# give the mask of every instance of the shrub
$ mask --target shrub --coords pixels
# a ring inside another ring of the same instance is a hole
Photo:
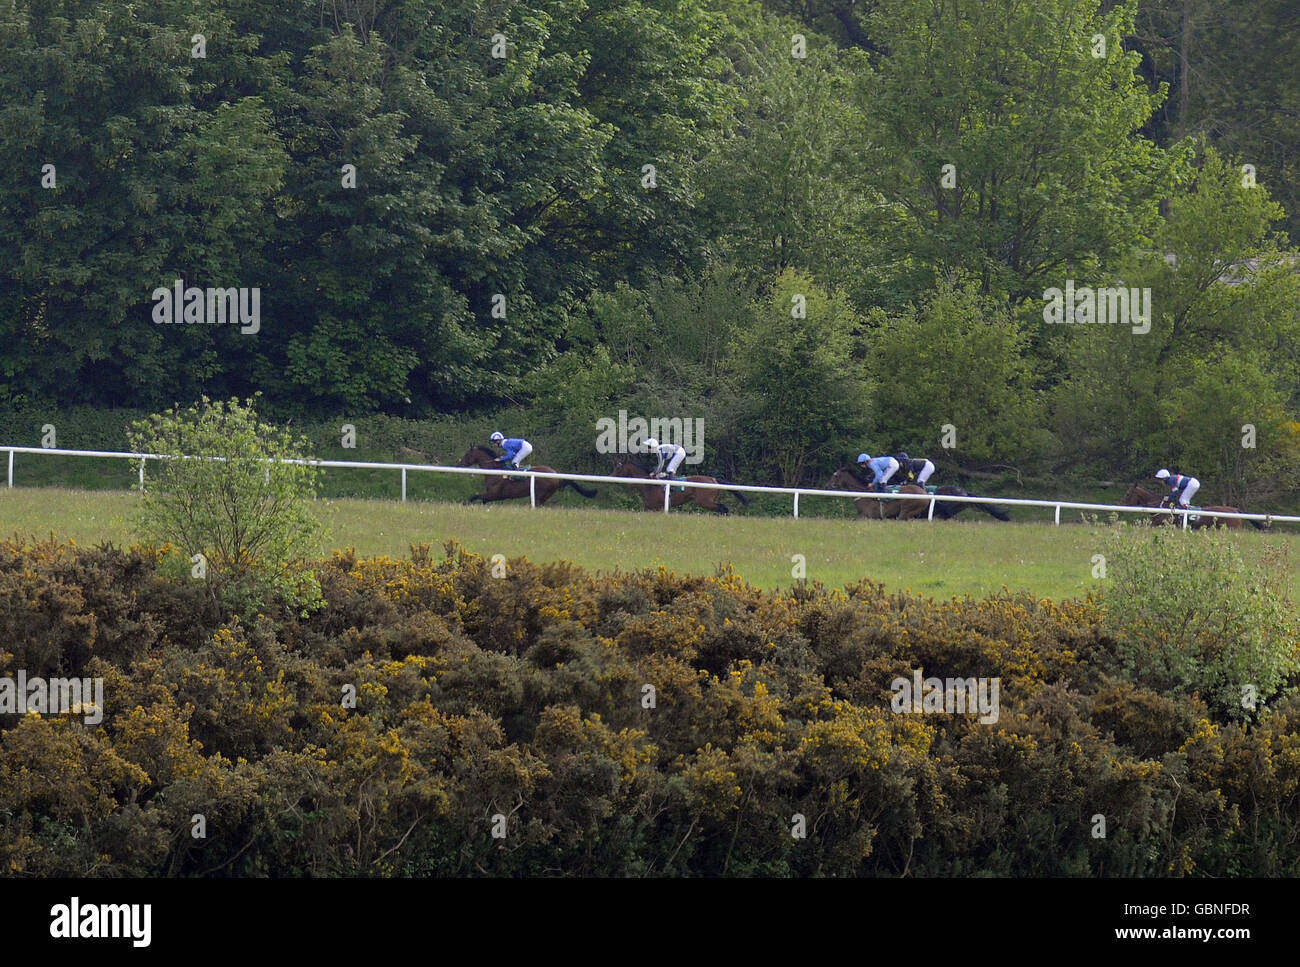
[[[249,614],[276,596],[299,610],[321,602],[317,577],[300,563],[317,549],[323,532],[309,505],[317,490],[319,467],[285,460],[305,458],[305,441],[257,420],[252,400],[221,402],[204,399],[183,412],[173,408],[132,424],[130,444],[134,451],[166,456],[149,462],[137,524],[148,541],[173,545],[177,552],[167,558],[169,568],[204,580],[215,609]]]
[[[1113,583],[1104,596],[1107,629],[1115,636],[1118,674],[1164,695],[1177,698],[1198,692],[1215,715],[1240,719],[1252,718],[1257,706],[1278,693],[1289,675],[1300,668],[1297,638],[1300,628],[1283,579],[1289,571],[1286,545],[1270,545],[1263,566],[1248,566],[1230,537],[1216,533],[1124,527],[1113,536],[1105,555]]]

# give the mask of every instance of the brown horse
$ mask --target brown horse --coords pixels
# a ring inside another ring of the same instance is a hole
[[[927,514],[928,504],[923,501],[882,500],[868,497],[854,499],[859,518],[909,520]],[[829,489],[860,490],[872,490],[873,484],[859,477],[853,468],[845,466],[833,473],[828,485]],[[916,494],[927,494],[924,487],[909,483],[900,486],[899,493]]]
[[[500,475],[491,475],[484,478],[483,493],[472,496],[470,502],[480,501],[485,502],[530,497],[530,481],[527,477],[516,479]],[[585,498],[596,497],[597,490],[584,488],[574,481],[549,478],[537,478],[535,484],[536,505],[541,506],[564,486],[572,488]],[[487,446],[472,446],[456,465],[459,467],[502,468],[495,453]],[[552,468],[541,465],[533,465],[531,470],[543,473],[556,473]]]
[[[1166,499],[1134,483],[1127,491],[1121,501],[1122,506],[1167,507]],[[1188,528],[1224,527],[1241,530],[1242,520],[1234,518],[1202,517],[1188,521]],[[1152,521],[1159,524],[1180,522],[1176,514],[1166,510],[1166,513],[1152,514]],[[1211,505],[1198,508],[1205,511],[1228,513],[1241,513],[1240,508],[1224,505]],[[1252,519],[1249,523],[1259,530],[1268,530],[1267,524]]]
[[[719,490],[695,488],[685,488],[680,490],[674,489],[669,494],[669,506],[677,506],[692,502],[703,509],[729,515],[729,509],[718,500]],[[662,510],[664,505],[664,485],[673,481],[664,481],[632,488],[640,490],[645,510]],[[650,472],[635,462],[624,461],[617,464],[610,475],[617,477],[640,478],[650,478]],[[685,477],[688,482],[716,484],[725,482],[704,474]],[[749,501],[741,491],[730,491],[745,505]]]

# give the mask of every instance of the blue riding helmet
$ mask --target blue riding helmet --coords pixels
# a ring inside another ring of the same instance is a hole
[[[857,463],[860,464],[870,462],[872,458],[869,454],[865,453],[860,453],[857,458]]]

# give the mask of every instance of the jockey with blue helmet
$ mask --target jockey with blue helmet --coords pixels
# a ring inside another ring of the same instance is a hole
[[[885,456],[873,458],[868,453],[860,453],[857,459],[858,468],[863,471],[870,471],[873,475],[872,486],[878,489],[883,489],[890,479],[899,470],[899,461],[893,457]]]

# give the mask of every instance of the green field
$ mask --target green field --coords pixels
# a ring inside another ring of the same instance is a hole
[[[525,556],[538,561],[568,559],[601,573],[662,565],[679,572],[708,573],[729,562],[743,578],[767,589],[792,584],[793,555],[803,555],[808,580],[836,586],[866,577],[932,596],[991,593],[1004,586],[1054,598],[1079,595],[1097,587],[1091,558],[1101,550],[1108,526],[1076,522],[1053,528],[1048,510],[1039,522],[999,523],[972,511],[949,522],[861,521],[847,518],[719,516],[690,511],[665,514],[576,506],[577,497],[566,493],[563,504],[533,510],[523,504],[470,505],[444,502],[337,499],[320,501],[320,512],[330,531],[321,551],[351,546],[361,555],[406,556],[412,543],[438,546],[452,538],[481,555]],[[83,491],[55,488],[0,489],[0,534],[69,538],[82,545],[108,541],[123,546],[136,540],[130,517],[136,498],[129,492]],[[1248,559],[1254,560],[1266,541],[1296,542],[1295,533],[1267,535],[1247,529],[1236,536]],[[821,506],[812,498],[801,502],[801,513],[813,513]]]

